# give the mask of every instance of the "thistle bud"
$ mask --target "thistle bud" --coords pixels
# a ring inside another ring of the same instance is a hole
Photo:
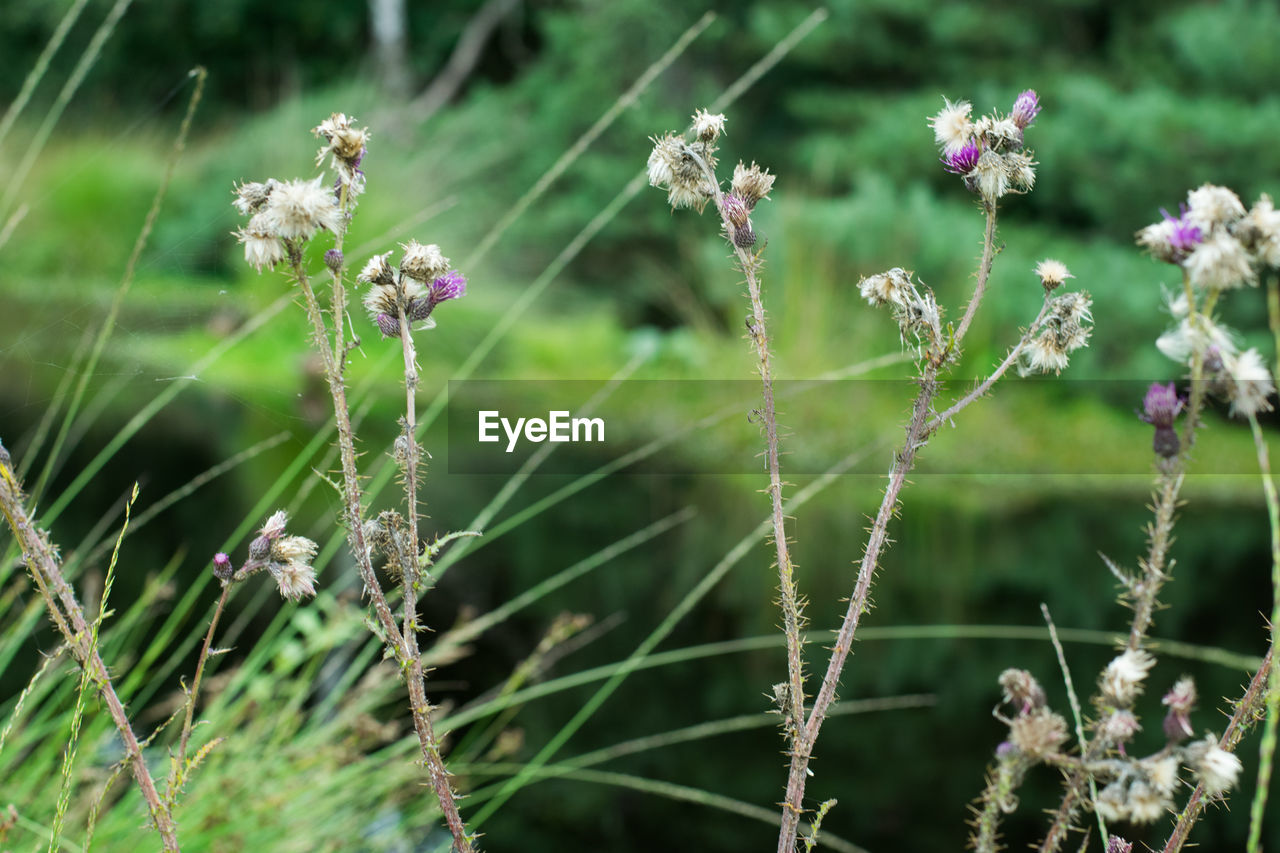
[[[401,331],[398,319],[386,313],[379,313],[374,317],[375,323],[385,338],[396,338],[400,337]]]
[[[1144,399],[1144,410],[1139,419],[1154,425],[1153,449],[1157,456],[1167,459],[1177,456],[1180,448],[1180,440],[1173,426],[1174,420],[1185,404],[1178,396],[1174,384],[1163,385],[1156,383],[1151,385]]]
[[[1041,106],[1039,102],[1037,93],[1032,89],[1028,89],[1019,94],[1014,104],[1010,118],[1019,129],[1024,129],[1032,124],[1041,110]]]
[[[334,248],[326,251],[323,257],[326,267],[332,272],[336,274],[342,267],[344,259],[344,253],[339,249]]]
[[[233,574],[233,569],[230,557],[226,553],[218,552],[213,559],[213,572],[216,578],[223,581],[229,580]]]

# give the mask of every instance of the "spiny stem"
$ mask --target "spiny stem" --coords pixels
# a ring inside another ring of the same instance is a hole
[[[206,634],[186,702],[185,719],[181,734],[178,752],[174,760],[169,779],[167,795],[170,805],[175,804],[178,791],[185,781],[185,760],[193,725],[195,707],[205,665],[209,657],[214,634],[230,593],[231,583],[227,581],[222,581],[222,591]]]
[[[1197,346],[1193,352],[1191,363],[1191,389],[1180,443],[1181,451],[1174,459],[1160,460],[1153,496],[1153,518],[1148,528],[1148,552],[1141,565],[1143,575],[1140,582],[1129,590],[1138,589],[1130,605],[1133,611],[1125,649],[1137,651],[1146,639],[1158,607],[1158,595],[1168,578],[1166,570],[1180,496],[1204,401],[1202,373],[1205,353],[1203,347]],[[1037,849],[1044,853],[1058,850],[1068,831],[1083,793],[1087,774],[1080,769],[1066,778],[1063,796],[1044,838]],[[1109,745],[1099,730],[1088,744],[1082,744],[1082,754],[1086,760],[1094,759],[1105,752]],[[1196,323],[1198,315],[1188,277],[1184,273],[1184,284],[1188,293],[1189,322]],[[1205,311],[1211,310],[1214,297],[1213,292],[1206,300]]]
[[[861,563],[855,588],[836,638],[826,672],[804,728],[793,749],[783,811],[778,853],[793,853],[801,814],[809,761],[827,710],[835,699],[836,689],[862,614],[866,609],[869,592],[880,554],[887,542],[888,525],[896,510],[900,493],[926,435],[930,406],[937,392],[937,366],[931,361],[925,368],[907,429],[907,437],[901,449],[896,453],[883,499],[873,523]]]
[[[416,438],[416,390],[418,379],[416,355],[403,293],[397,303],[404,362],[404,379],[406,395],[405,420],[403,435],[403,454],[398,454],[404,474],[406,506],[409,528],[409,546],[412,552],[403,556],[404,614],[404,634],[411,650],[416,658],[416,611],[419,571],[418,548],[418,485],[417,481],[419,449]]]
[[[362,494],[355,459],[354,434],[351,425],[341,364],[345,362],[346,352],[337,348],[329,349],[327,328],[303,266],[300,248],[287,242],[288,257],[295,279],[304,295],[304,306],[312,324],[315,342],[323,360],[334,409],[344,481],[342,492],[350,546],[384,634],[406,677],[415,727],[430,781],[459,853],[472,853],[472,845],[459,811],[437,743],[429,716],[430,706],[426,700],[421,660],[417,654],[410,654],[409,641],[398,627],[372,566],[370,549],[365,541],[361,506]],[[341,341],[341,314],[346,304],[331,305],[335,318],[335,341]],[[340,288],[340,275],[334,274],[335,295],[344,295]],[[335,354],[340,355],[343,362],[335,360]]]
[[[976,285],[968,305],[954,336],[954,345],[959,346],[973,320],[986,288],[993,264],[997,207],[994,202],[984,202],[986,221],[982,254],[977,275]]]
[[[749,333],[757,358],[762,390],[772,530],[779,581],[780,602],[787,648],[788,692],[785,704],[787,737],[793,751],[805,719],[805,704],[802,633],[803,619],[790,556],[783,509],[783,485],[780,472],[779,439],[766,318],[758,275],[762,262],[759,255],[748,252],[732,241],[737,230],[726,211],[716,175],[706,160],[690,149],[686,152],[701,168],[713,192],[714,202],[745,278],[752,309],[752,318],[748,325]]]
[[[7,452],[0,445],[0,507],[15,538],[22,547],[25,562],[45,601],[51,616],[75,656],[94,683],[119,732],[126,755],[140,790],[148,805],[152,823],[161,837],[165,851],[179,850],[176,830],[170,811],[159,795],[126,712],[111,682],[110,676],[97,650],[90,641],[91,630],[85,619],[83,610],[62,573],[47,536],[27,513],[23,494]]]
[[[1275,648],[1271,646],[1240,700],[1236,703],[1234,712],[1218,744],[1220,748],[1229,752],[1234,750],[1243,737],[1248,727],[1253,724],[1262,712],[1266,699],[1267,683],[1272,678]],[[1178,853],[1186,842],[1191,829],[1205,808],[1205,790],[1202,784],[1197,786],[1189,798],[1186,806],[1179,815],[1173,831],[1163,849],[1163,853]]]
[[[882,501],[869,533],[854,590],[831,652],[826,672],[803,729],[792,751],[777,853],[794,853],[809,764],[826,712],[836,697],[836,690],[861,617],[865,610],[880,555],[888,541],[888,525],[896,511],[900,494],[918,452],[941,419],[928,417],[938,390],[938,376],[941,360],[930,357],[925,364],[903,446],[896,454]],[[983,247],[974,289],[964,316],[952,340],[953,348],[962,340],[977,310],[989,280],[995,253],[996,205],[987,204]],[[998,369],[1001,374],[1012,364],[1020,344]],[[964,405],[976,398],[973,394]]]
[[[1272,677],[1266,697],[1266,718],[1263,729],[1257,785],[1251,807],[1249,831],[1246,849],[1248,853],[1259,853],[1266,805],[1272,776],[1277,737],[1277,723],[1280,716],[1280,679]],[[1273,604],[1270,620],[1270,649],[1274,650],[1280,642],[1280,498],[1271,472],[1268,449],[1260,426],[1255,415],[1251,414],[1249,420],[1255,444],[1267,507],[1271,540]]]

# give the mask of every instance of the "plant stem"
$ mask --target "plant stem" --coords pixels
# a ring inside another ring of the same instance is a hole
[[[1259,853],[1265,811],[1272,774],[1277,737],[1277,723],[1280,716],[1280,680],[1272,677],[1266,697],[1266,716],[1260,748],[1260,760],[1257,784],[1251,808],[1249,832],[1246,848],[1247,853]],[[1260,426],[1255,415],[1250,414],[1249,420],[1254,439],[1267,507],[1271,539],[1273,605],[1270,620],[1270,650],[1274,650],[1280,642],[1280,500],[1271,472],[1268,449]]]
[[[0,506],[15,538],[21,545],[26,565],[44,598],[52,618],[72,651],[95,684],[119,732],[127,758],[143,796],[147,801],[152,823],[160,835],[165,851],[179,850],[175,826],[170,812],[158,793],[129,720],[99,653],[90,640],[91,630],[85,620],[83,610],[62,573],[46,532],[40,529],[27,513],[20,484],[17,480],[8,453],[0,445]]]
[[[831,652],[826,672],[804,727],[792,750],[777,853],[794,853],[810,760],[828,709],[836,697],[836,690],[861,617],[868,607],[868,598],[881,553],[888,540],[887,527],[897,509],[899,496],[919,450],[943,419],[928,417],[938,390],[938,374],[942,360],[929,357],[923,370],[903,446],[895,455],[882,502],[871,527],[854,590]],[[962,340],[972,321],[987,286],[995,255],[996,205],[985,205],[986,221],[982,253],[974,290],[963,318],[952,339],[953,348]],[[1029,335],[1013,350],[984,389],[988,388],[1012,363]],[[958,411],[978,397],[975,392],[952,409]]]
[[[346,396],[343,364],[347,354],[342,344],[341,316],[346,304],[331,305],[335,320],[334,349],[330,350],[327,327],[304,268],[300,249],[290,242],[286,247],[294,276],[304,296],[304,306],[312,324],[316,347],[321,354],[333,403],[344,479],[342,493],[350,547],[355,557],[366,592],[372,600],[379,624],[408,681],[411,708],[423,758],[434,791],[459,853],[472,853],[472,846],[459,812],[429,716],[430,707],[426,699],[421,661],[418,655],[410,654],[408,641],[399,629],[372,566],[371,552],[364,535],[361,490],[356,462],[354,438]],[[340,275],[334,274],[334,294],[345,299]]]
[[[1159,608],[1158,595],[1169,576],[1166,571],[1181,489],[1199,425],[1204,401],[1203,367],[1205,352],[1199,346],[1192,353],[1190,395],[1182,432],[1180,453],[1172,459],[1160,460],[1152,503],[1153,518],[1148,527],[1148,553],[1141,563],[1142,579],[1129,583],[1127,593],[1133,613],[1125,649],[1138,651],[1149,632],[1156,612]],[[1043,840],[1037,849],[1044,853],[1057,850],[1067,835],[1084,789],[1087,773],[1079,769],[1067,777],[1063,797]],[[1090,743],[1080,745],[1086,761],[1097,758],[1110,746],[1099,731]],[[1188,321],[1195,325],[1199,317],[1188,277],[1184,274],[1184,287],[1188,300]],[[1212,308],[1216,295],[1211,291],[1205,302],[1205,317]]]
[[[213,636],[229,596],[231,585],[230,581],[222,581],[222,591],[206,634],[186,702],[185,719],[181,734],[178,752],[173,761],[168,785],[167,798],[171,807],[176,801],[178,791],[185,781],[185,772],[183,767],[193,727],[195,705],[205,665],[209,657]]]
[[[994,259],[994,249],[997,209],[994,203],[984,202],[986,221],[982,256],[979,266],[975,288],[964,314],[954,336],[954,345],[959,346],[973,320],[986,288]]]
[[[698,163],[713,190],[714,202],[745,278],[753,315],[746,326],[757,357],[757,369],[761,378],[772,531],[779,582],[780,603],[786,640],[788,681],[784,706],[788,744],[794,749],[805,719],[805,704],[802,631],[804,623],[791,560],[783,510],[783,485],[780,472],[778,430],[766,317],[761,295],[759,272],[763,262],[759,254],[749,252],[733,242],[736,228],[726,213],[717,177],[707,162],[695,152],[688,151],[689,156]]]
[[[1247,728],[1258,718],[1266,701],[1266,686],[1272,676],[1275,648],[1271,647],[1268,651],[1262,663],[1250,682],[1244,694],[1236,704],[1234,712],[1219,742],[1219,747],[1227,751],[1233,751],[1243,737]],[[1163,853],[1178,853],[1186,842],[1192,827],[1205,807],[1205,794],[1203,785],[1198,785],[1191,795],[1186,806],[1179,815],[1173,831],[1163,849]]]
[[[778,853],[794,853],[809,763],[826,711],[834,700],[839,678],[850,650],[861,615],[867,608],[867,600],[879,557],[887,541],[887,527],[897,508],[899,495],[927,433],[930,407],[937,392],[937,366],[930,362],[925,368],[907,428],[906,440],[895,456],[881,505],[873,523],[861,563],[855,588],[834,644],[826,673],[804,728],[793,749],[783,811]]]

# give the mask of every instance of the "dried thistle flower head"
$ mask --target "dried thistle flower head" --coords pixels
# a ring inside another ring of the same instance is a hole
[[[1052,299],[1049,312],[1038,335],[1022,351],[1020,373],[1024,375],[1033,372],[1047,373],[1051,370],[1058,373],[1068,365],[1070,353],[1087,345],[1091,330],[1087,324],[1092,323],[1091,300],[1086,292],[1068,292]]]
[[[411,241],[403,246],[405,250],[398,272],[392,269],[387,260],[390,253],[376,256],[367,263],[358,278],[372,285],[363,302],[372,320],[386,339],[401,337],[400,311],[404,311],[407,322],[417,329],[433,329],[436,324],[431,315],[437,304],[464,296],[466,292],[466,279],[459,271],[448,269],[449,260],[442,255],[438,246]]]
[[[1040,278],[1042,285],[1046,291],[1052,291],[1064,283],[1067,278],[1075,278],[1062,262],[1052,259],[1044,259],[1035,267],[1035,274]]]
[[[1094,810],[1108,822],[1112,823],[1127,820],[1130,814],[1130,809],[1128,801],[1128,786],[1117,779],[1109,784],[1099,792],[1094,802]]]
[[[334,113],[313,129],[313,134],[324,139],[326,143],[319,151],[316,160],[317,167],[322,164],[325,156],[332,155],[335,169],[349,163],[358,164],[366,149],[369,136],[367,128],[353,126],[354,118],[341,113]]]
[[[396,279],[394,271],[388,261],[391,251],[383,254],[374,256],[367,262],[357,277],[358,281],[369,284],[394,284]]]
[[[1117,710],[1108,714],[1098,722],[1098,731],[1107,742],[1119,745],[1123,750],[1123,745],[1129,741],[1141,728],[1136,716],[1130,710]]]
[[[288,513],[284,510],[278,510],[270,516],[259,532],[259,536],[271,540],[283,535],[285,531],[288,519]]]
[[[716,164],[713,146],[700,140],[687,144],[681,135],[669,133],[661,137],[653,137],[654,147],[648,159],[648,177],[651,185],[668,191],[668,203],[675,209],[690,207],[701,213],[707,201],[714,194],[699,159],[713,172]]]
[[[446,274],[449,269],[449,259],[443,256],[439,246],[435,244],[424,245],[415,240],[411,240],[406,244],[402,244],[403,253],[399,268],[402,275],[423,283],[430,282]]]
[[[1183,262],[1192,283],[1200,288],[1223,290],[1257,285],[1257,280],[1249,255],[1239,240],[1224,231],[1220,231],[1196,246]]]
[[[254,218],[260,230],[288,240],[308,240],[322,229],[337,233],[343,229],[343,217],[331,192],[322,185],[322,176],[310,181],[297,180],[278,183],[269,196],[264,207]]]
[[[1220,358],[1226,358],[1238,352],[1232,332],[1205,315],[1199,313],[1194,321],[1185,316],[1185,303],[1174,303],[1171,307],[1175,309],[1181,304],[1184,314],[1175,328],[1164,333],[1157,339],[1156,345],[1162,354],[1178,363],[1189,364],[1196,351],[1216,352]]]
[[[723,114],[711,114],[699,108],[693,117],[692,122],[692,129],[696,137],[704,143],[714,143],[724,131],[724,127],[726,119]]]
[[[944,97],[944,107],[934,116],[928,120],[928,124],[934,131],[937,144],[948,154],[957,153],[969,143],[974,134],[974,125],[970,118],[973,106],[967,101],[960,101],[953,103]]]
[[[1128,793],[1130,820],[1135,823],[1151,823],[1166,815],[1172,808],[1173,804],[1172,799],[1162,795],[1150,785],[1143,781],[1137,780],[1130,785]]]
[[[1233,233],[1260,264],[1275,268],[1280,266],[1280,212],[1276,211],[1269,195],[1263,194],[1244,218],[1237,222],[1233,229]]]
[[[862,279],[859,285],[860,294],[872,307],[887,304],[904,306],[915,298],[913,293],[914,289],[910,279],[911,273],[901,268],[894,268],[885,272]]]
[[[1011,722],[1009,741],[1023,754],[1032,758],[1039,758],[1054,754],[1068,738],[1067,724],[1064,718],[1046,708],[1039,708],[1029,713],[1018,716]]]
[[[317,577],[313,568],[308,564],[296,561],[290,561],[279,565],[273,575],[276,580],[280,594],[284,597],[296,601],[304,597],[314,597],[316,593],[315,583]]]
[[[749,211],[753,210],[758,202],[763,199],[767,199],[775,181],[775,176],[759,166],[753,161],[748,168],[740,161],[735,167],[731,185],[731,192],[743,202]]]
[[[317,544],[306,537],[286,535],[288,516],[284,510],[279,510],[270,516],[249,546],[249,558],[244,567],[225,578],[238,581],[266,569],[276,581],[282,596],[295,600],[305,596],[315,596],[316,573],[310,564],[317,551]],[[229,558],[223,567],[215,556],[215,574],[221,577],[230,566]]]
[[[1179,783],[1178,760],[1175,754],[1167,754],[1160,757],[1149,759],[1143,762],[1141,766],[1147,777],[1148,781],[1162,796],[1169,797],[1175,792]]]
[[[1003,699],[1005,703],[1021,706],[1019,713],[1024,713],[1043,707],[1046,701],[1046,696],[1042,687],[1031,673],[1022,669],[1011,668],[1003,671],[997,680],[1003,691]]]
[[[1143,649],[1126,649],[1123,653],[1112,660],[1105,669],[1100,680],[1100,688],[1106,700],[1117,707],[1128,708],[1141,693],[1144,681],[1155,662],[1155,658]]]
[[[1235,786],[1242,770],[1242,763],[1238,757],[1222,749],[1211,735],[1191,746],[1187,750],[1188,767],[1196,776],[1209,796],[1220,796]]]
[[[1236,355],[1224,355],[1223,360],[1227,383],[1227,396],[1231,403],[1231,414],[1248,417],[1263,411],[1270,411],[1272,407],[1269,401],[1275,390],[1271,375],[1258,351],[1252,348]]]
[[[272,192],[279,183],[273,179],[269,179],[264,182],[244,182],[233,188],[236,195],[233,204],[242,216],[251,216],[257,213],[264,207]]]
[[[1199,188],[1188,192],[1187,201],[1190,220],[1208,233],[1228,227],[1245,215],[1245,209],[1237,194],[1227,188],[1206,183]]]
[[[1162,703],[1169,708],[1163,724],[1163,728],[1167,738],[1172,742],[1179,742],[1191,737],[1194,733],[1190,724],[1189,716],[1197,701],[1197,693],[1193,679],[1189,676],[1182,676],[1162,699]]]
[[[1136,243],[1158,260],[1179,265],[1203,239],[1203,231],[1190,218],[1185,204],[1180,206],[1180,216],[1175,219],[1164,209],[1159,210],[1162,216],[1161,221],[1145,227],[1136,233]]]
[[[245,261],[260,273],[264,267],[271,268],[285,259],[285,251],[280,239],[273,233],[261,226],[261,213],[254,216],[247,227],[241,228],[234,232],[238,240],[244,247]]]

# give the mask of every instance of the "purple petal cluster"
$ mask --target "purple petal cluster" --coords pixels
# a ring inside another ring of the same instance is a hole
[[[434,280],[430,288],[428,297],[433,305],[448,300],[459,298],[466,294],[466,278],[456,270],[451,270],[444,275]]]
[[[1041,109],[1037,93],[1033,89],[1028,89],[1019,94],[1015,101],[1011,115],[1012,120],[1020,129],[1024,129],[1032,124]]]
[[[981,151],[976,143],[970,142],[954,153],[946,154],[941,160],[946,170],[954,174],[965,175],[971,172],[976,167],[981,155]]]
[[[1162,207],[1160,211],[1165,220],[1173,224],[1169,237],[1170,248],[1178,255],[1185,258],[1203,239],[1203,234],[1201,229],[1191,221],[1188,208],[1184,203],[1179,205],[1180,216],[1175,219]]]
[[[1159,456],[1165,459],[1171,459],[1179,453],[1181,443],[1173,426],[1174,420],[1184,407],[1184,402],[1178,395],[1174,384],[1153,383],[1144,398],[1143,411],[1140,415],[1140,419],[1154,426],[1153,451]]]

